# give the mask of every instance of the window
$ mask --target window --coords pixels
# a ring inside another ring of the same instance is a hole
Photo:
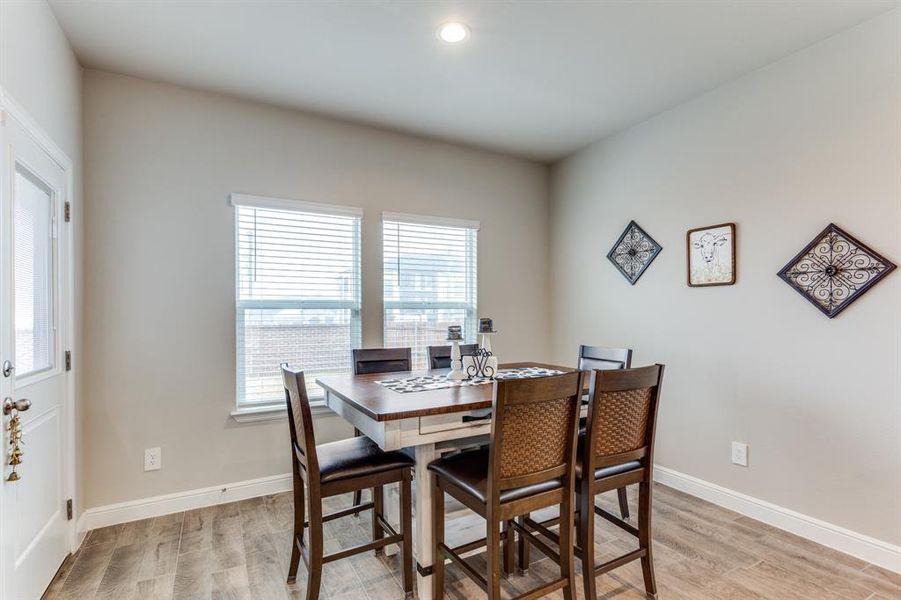
[[[447,327],[455,324],[463,326],[465,339],[474,341],[476,328],[477,280],[477,236],[479,224],[474,222],[385,213],[383,217],[384,302],[384,344],[389,347],[412,347],[413,368],[427,368],[427,346],[445,344]]]
[[[50,370],[54,365],[55,335],[54,312],[54,260],[55,242],[53,230],[53,191],[33,174],[17,164],[15,171],[14,218],[14,274],[15,358],[18,378],[22,378],[29,374]]]
[[[361,210],[345,207],[233,194],[232,201],[236,208],[236,289],[237,405],[239,410],[270,405],[284,405],[284,392],[279,365],[286,362],[305,371],[308,392],[311,398],[322,398],[322,389],[314,382],[317,376],[351,371],[351,348],[360,346],[360,248]]]

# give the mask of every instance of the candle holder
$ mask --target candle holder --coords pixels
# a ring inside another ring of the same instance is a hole
[[[447,337],[446,341],[451,342],[451,347],[450,364],[451,370],[447,375],[447,380],[466,380],[468,376],[464,373],[462,359],[459,344],[463,340],[462,331],[462,326],[456,325],[450,325],[448,329]]]
[[[451,354],[450,356],[451,360],[450,364],[451,370],[447,375],[447,380],[463,380],[467,379],[467,375],[463,370],[461,353],[458,340],[452,340]]]
[[[471,378],[476,377],[493,379],[496,373],[497,359],[493,357],[492,352],[483,347],[476,350],[472,356],[472,363],[467,365],[466,374]]]

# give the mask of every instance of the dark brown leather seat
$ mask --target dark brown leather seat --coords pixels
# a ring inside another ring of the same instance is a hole
[[[380,449],[377,444],[367,437],[362,436],[319,445],[317,447],[321,481],[323,483],[344,479],[365,476],[405,467],[412,467],[415,463],[409,456],[399,451],[386,452]]]
[[[487,502],[487,481],[489,469],[489,448],[481,448],[453,455],[432,462],[428,468],[461,488],[482,502]],[[563,485],[559,480],[551,480],[532,485],[500,491],[499,502],[503,503],[559,488]]]
[[[641,469],[642,465],[640,461],[631,461],[629,462],[612,466],[596,468],[595,473],[595,479],[600,479],[605,477],[609,477],[637,469]],[[576,466],[576,478],[581,480],[582,472],[582,465],[580,461]]]
[[[292,454],[294,526],[287,580],[289,584],[296,583],[299,566],[302,561],[307,569],[306,600],[318,600],[324,564],[367,552],[382,553],[385,546],[396,543],[399,547],[404,590],[407,597],[412,597],[414,576],[412,545],[412,468],[414,461],[404,454],[397,452],[383,452],[367,437],[320,445],[316,444],[313,420],[304,373],[283,364],[281,369],[285,389]],[[365,510],[371,510],[372,541],[351,547],[342,547],[336,552],[325,554],[324,526],[327,522],[356,514]],[[370,488],[373,500],[364,505],[357,498],[352,506],[323,515],[323,503],[325,499]],[[399,488],[399,532],[384,519],[384,485],[397,484]]]

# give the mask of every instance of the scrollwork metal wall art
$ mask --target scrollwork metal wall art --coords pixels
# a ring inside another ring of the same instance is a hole
[[[831,319],[836,316],[893,270],[897,266],[834,224],[830,224],[778,272],[778,276]]]
[[[492,352],[484,348],[479,348],[472,353],[473,363],[467,367],[467,376],[470,378],[484,378],[493,379],[495,375],[495,369],[489,365],[489,359],[493,356]]]
[[[633,220],[628,225],[609,253],[606,256],[633,286],[663,248]]]

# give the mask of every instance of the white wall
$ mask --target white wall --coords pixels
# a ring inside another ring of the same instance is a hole
[[[0,85],[28,114],[51,140],[69,156],[74,166],[74,187],[70,198],[74,217],[71,223],[74,247],[72,262],[76,278],[74,332],[76,342],[72,349],[77,361],[80,356],[82,290],[78,277],[82,267],[83,228],[81,224],[82,164],[81,68],[53,14],[44,0],[3,0],[0,4]],[[77,512],[82,512],[81,478],[76,483],[75,504]],[[81,447],[76,439],[78,471],[83,473]],[[71,375],[75,378],[75,389],[80,390],[80,371],[76,368]],[[76,419],[81,419],[80,406],[76,406]]]
[[[579,343],[632,346],[637,364],[667,363],[658,431],[658,464],[891,543],[901,543],[901,345],[901,273],[892,274],[834,320],[829,320],[777,277],[776,272],[830,221],[901,264],[901,189],[899,185],[901,102],[899,15],[898,10],[838,35],[583,150],[552,169],[551,244],[552,335],[555,360],[571,361]],[[731,221],[738,223],[738,283],[731,287],[693,289],[686,286],[685,235],[689,228]],[[634,219],[664,246],[660,255],[633,288],[604,257],[629,220]],[[750,468],[730,465],[730,441],[750,443]]]
[[[85,330],[87,501],[90,507],[291,471],[286,423],[236,424],[229,416],[235,401],[234,255],[233,210],[226,202],[231,191],[363,206],[363,345],[382,344],[381,211],[395,211],[479,219],[479,314],[494,317],[501,332],[494,347],[503,360],[542,359],[547,357],[547,167],[526,161],[113,74],[87,70],[84,78],[86,177],[86,303]],[[350,427],[335,417],[320,419],[319,442],[350,435]],[[143,473],[144,447],[162,447],[162,471]]]

